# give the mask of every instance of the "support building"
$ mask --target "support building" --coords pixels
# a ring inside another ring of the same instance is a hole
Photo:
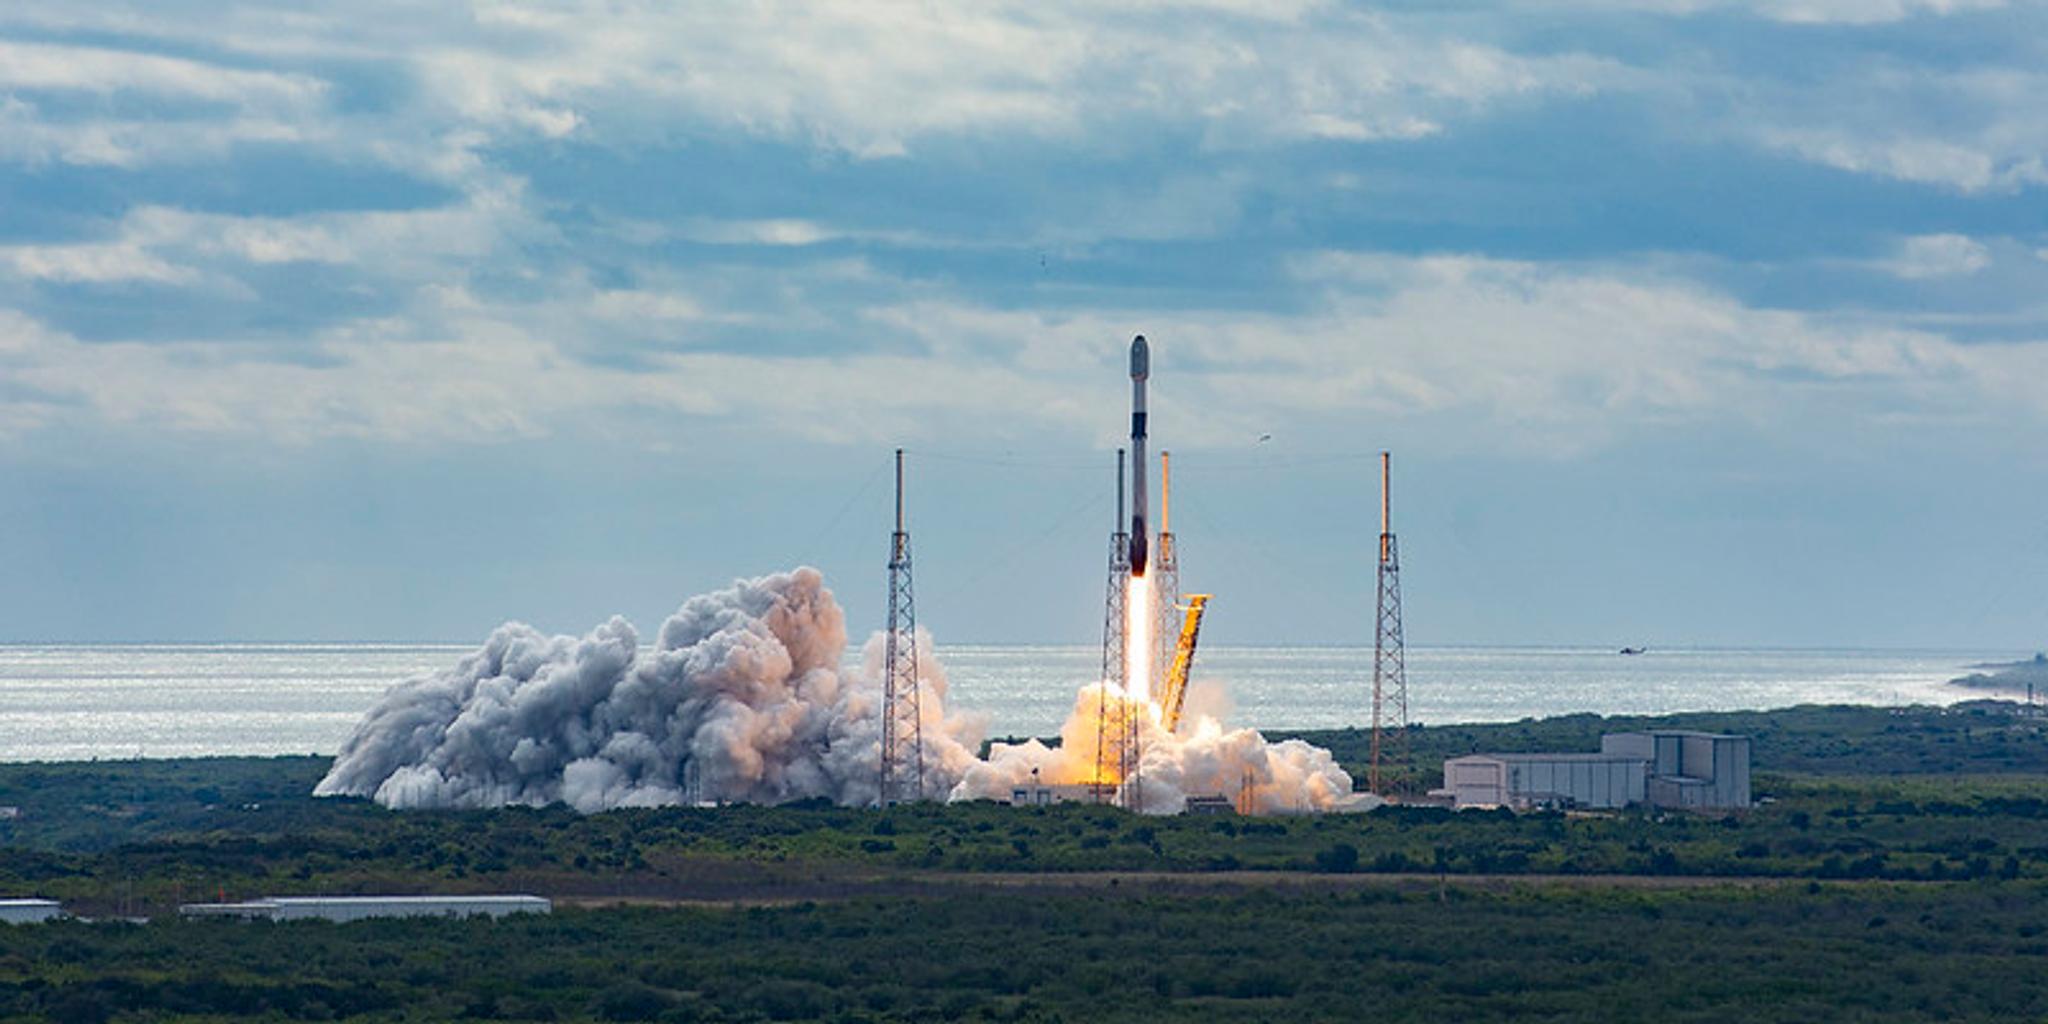
[[[57,901],[33,898],[0,898],[0,923],[13,924],[39,923],[60,917],[63,913],[60,905]]]
[[[500,917],[518,913],[549,913],[553,907],[548,899],[529,895],[488,895],[480,896],[375,896],[275,897],[235,903],[184,904],[179,907],[180,916],[191,918],[230,918],[250,920],[282,920],[319,919],[341,922],[384,917],[462,917],[479,916]]]
[[[1447,760],[1444,765],[1444,788],[1432,794],[1450,798],[1457,808],[1484,807],[1594,809],[1617,809],[1633,805],[1665,809],[1737,809],[1750,807],[1750,741],[1747,737],[1680,730],[1604,734],[1600,753],[1483,753]]]

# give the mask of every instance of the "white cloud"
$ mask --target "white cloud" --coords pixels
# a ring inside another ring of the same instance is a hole
[[[1564,268],[1460,256],[1417,258],[1338,252],[1300,260],[1294,273],[1320,299],[1301,313],[988,309],[937,294],[875,302],[838,315],[846,337],[916,338],[917,348],[800,355],[698,350],[643,351],[630,371],[575,356],[622,325],[740,322],[766,342],[813,313],[723,308],[685,291],[566,288],[526,299],[490,298],[459,288],[426,288],[403,316],[347,323],[315,333],[290,361],[209,340],[85,344],[13,316],[17,340],[0,348],[0,393],[48,396],[0,422],[48,424],[79,416],[130,429],[254,435],[288,443],[346,436],[407,443],[479,442],[596,430],[642,443],[673,435],[667,417],[705,418],[755,433],[840,442],[935,437],[1114,439],[1100,404],[1112,401],[1121,340],[1140,330],[1155,339],[1162,378],[1156,397],[1185,445],[1228,444],[1277,425],[1418,421],[1439,424],[1442,445],[1578,452],[1642,431],[1719,423],[1796,424],[1907,416],[1962,421],[2048,416],[2048,401],[2014,382],[2048,370],[2048,345],[1961,345],[1931,331],[1832,322],[1828,317],[1757,308],[1684,282],[1606,268]]]
[[[106,244],[34,245],[0,246],[0,265],[12,275],[26,280],[72,283],[148,282],[163,284],[191,283],[199,278],[193,270],[166,262],[137,245],[121,242]]]
[[[1514,6],[1544,10],[1572,9],[1606,11],[1637,11],[1687,17],[1707,12],[1736,11],[1771,20],[1807,24],[1879,24],[1923,16],[1941,16],[2006,8],[2008,0],[1526,0]]]
[[[843,233],[808,220],[789,218],[780,219],[718,220],[697,218],[687,223],[677,234],[692,241],[714,244],[787,246],[800,247],[844,237]]]
[[[1409,139],[1504,100],[1549,93],[1579,94],[1610,85],[1618,63],[1581,54],[1522,55],[1423,26],[1324,4],[1152,3],[1112,8],[1070,0],[939,6],[912,0],[665,5],[582,2],[550,6],[475,0],[464,17],[366,5],[340,15],[290,14],[255,3],[208,10],[203,28],[172,10],[150,7],[39,15],[42,27],[110,31],[229,47],[261,62],[380,61],[413,75],[422,87],[385,127],[406,154],[467,129],[555,138],[589,132],[617,141],[706,129],[808,141],[869,159],[901,156],[929,137],[1020,133],[1070,139],[1133,120],[1206,125],[1221,146],[1277,139]],[[333,90],[315,75],[226,68],[183,58],[23,44],[12,78],[44,88],[176,91],[254,106],[258,100],[300,107],[299,133],[337,146],[361,143],[326,102]],[[143,158],[133,142],[116,150],[125,162]],[[387,20],[417,25],[414,34],[393,33]],[[83,160],[91,146],[55,146]],[[100,134],[133,134],[110,124]]]
[[[1976,273],[1992,263],[1989,246],[1963,235],[1955,234],[1936,234],[1910,237],[1901,241],[1893,258],[1883,264],[1884,268],[1896,276],[1907,279],[1920,279],[1962,276]]]
[[[307,75],[243,70],[178,58],[107,48],[13,42],[0,38],[0,87],[12,91],[79,91],[102,94],[129,91],[253,105],[275,103],[291,107],[321,99],[327,83]]]

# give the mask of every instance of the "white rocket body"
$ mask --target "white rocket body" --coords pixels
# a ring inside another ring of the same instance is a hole
[[[1132,490],[1133,508],[1130,536],[1129,562],[1133,576],[1144,576],[1147,568],[1148,544],[1146,471],[1148,463],[1146,451],[1147,425],[1146,394],[1149,375],[1149,349],[1145,338],[1141,335],[1134,338],[1130,348],[1130,373],[1133,387],[1131,441],[1133,486]]]

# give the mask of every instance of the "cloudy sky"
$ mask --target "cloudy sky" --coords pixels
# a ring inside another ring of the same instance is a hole
[[[294,4],[27,0],[0,11],[0,640],[471,639],[506,617],[575,632],[616,611],[649,625],[689,593],[804,561],[825,568],[862,633],[881,615],[890,448],[908,447],[921,619],[944,641],[1090,642],[1098,633],[1114,447],[1125,422],[1124,344],[1138,331],[1154,339],[1154,444],[1172,449],[1188,586],[1212,591],[1215,642],[1369,642],[1377,450],[1392,448],[1413,642],[1926,646],[2031,650],[2048,640],[2048,6],[1992,0],[1529,0],[1016,2]]]

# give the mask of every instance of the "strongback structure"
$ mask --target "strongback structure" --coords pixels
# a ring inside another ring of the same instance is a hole
[[[1171,476],[1170,471],[1170,453],[1161,451],[1160,528],[1152,558],[1156,579],[1152,591],[1157,613],[1157,624],[1154,628],[1155,650],[1152,662],[1154,676],[1150,692],[1153,698],[1163,701],[1167,695],[1165,685],[1176,650],[1176,638],[1181,629],[1180,580],[1176,539],[1170,523]]]
[[[1099,699],[1096,759],[1093,783],[1097,802],[1111,802],[1125,780],[1136,768],[1135,736],[1137,724],[1129,714],[1127,702],[1112,698],[1112,691],[1127,687],[1127,650],[1126,607],[1130,578],[1130,535],[1124,530],[1124,494],[1125,450],[1117,450],[1117,512],[1111,540],[1104,618],[1102,678],[1104,683]],[[1133,799],[1126,791],[1126,800]]]
[[[1397,543],[1390,522],[1390,453],[1382,452],[1382,529],[1379,539],[1378,586],[1372,702],[1372,728],[1369,777],[1369,790],[1380,796],[1387,795],[1386,766],[1408,764],[1408,706]]]
[[[895,523],[888,566],[889,594],[885,645],[879,802],[881,806],[924,799],[924,790],[919,683],[910,547],[903,512],[903,449],[896,449]]]

